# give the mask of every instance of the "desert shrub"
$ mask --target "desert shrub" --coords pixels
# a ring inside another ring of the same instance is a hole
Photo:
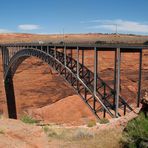
[[[47,137],[52,137],[59,138],[59,135],[57,134],[58,133],[51,129],[48,129],[47,135],[49,136]]]
[[[0,119],[2,119],[2,114],[0,114]]]
[[[96,121],[94,120],[89,120],[87,124],[87,127],[92,127],[96,125]]]
[[[96,44],[105,44],[107,42],[105,41],[99,41],[99,40],[94,43]]]
[[[21,121],[25,123],[32,124],[40,122],[27,115],[23,115],[21,118]]]
[[[145,40],[144,45],[148,45],[148,41],[146,41]]]
[[[90,131],[85,130],[81,129],[79,129],[74,133],[73,138],[75,140],[79,140],[86,139],[89,138],[87,139],[92,138],[94,137],[94,133],[93,133]]]
[[[47,43],[50,44],[54,44],[51,42]]]
[[[104,124],[109,123],[109,120],[105,118],[101,119],[99,121],[100,124]]]
[[[48,126],[44,126],[43,129],[45,133],[48,133],[49,129]]]
[[[4,134],[4,130],[2,129],[0,129],[0,134]]]
[[[64,42],[62,41],[60,41],[59,44],[64,44]]]
[[[148,148],[148,118],[145,118],[145,116],[143,112],[141,112],[138,117],[129,122],[123,133],[123,137],[121,141],[123,147],[127,147],[132,148],[136,147],[141,148],[139,147],[144,148]]]
[[[49,138],[62,139],[66,138],[65,137],[66,131],[62,129],[53,128],[47,127],[49,126],[44,126],[43,129],[46,134]]]

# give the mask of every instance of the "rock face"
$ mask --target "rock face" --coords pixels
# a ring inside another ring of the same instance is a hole
[[[47,123],[51,122],[53,123],[62,124],[77,125],[85,124],[89,121],[87,120],[95,120],[95,118],[86,105],[81,99],[79,96],[75,95],[61,99],[63,100],[56,101],[58,102],[48,105],[44,107],[36,109],[30,110],[29,109],[29,114],[35,118],[39,120],[41,120]]]
[[[43,131],[41,127],[39,127],[22,123],[21,121],[6,119],[1,119],[0,122],[0,148],[11,148],[39,148],[43,147],[44,148],[48,148],[48,141],[47,137]]]

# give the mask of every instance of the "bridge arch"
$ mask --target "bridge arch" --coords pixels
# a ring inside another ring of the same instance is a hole
[[[15,117],[17,118],[16,112],[15,97],[14,92],[8,92],[11,89],[7,87],[10,86],[14,89],[13,86],[13,77],[19,65],[26,59],[32,56],[40,59],[49,65],[52,69],[57,71],[74,89],[83,100],[88,106],[94,114],[98,117],[99,117],[98,112],[95,110],[99,109],[94,106],[101,107],[103,107],[113,118],[113,115],[103,103],[100,99],[96,98],[95,97],[92,90],[86,85],[87,81],[86,83],[79,78],[81,77],[77,77],[77,70],[74,69],[78,67],[74,67],[73,69],[70,69],[69,64],[65,65],[65,58],[64,53],[56,51],[56,58],[52,49],[50,49],[50,53],[47,53],[47,51],[44,51],[40,49],[32,48],[25,48],[21,50],[20,50],[14,54],[10,60],[6,70],[4,78],[6,87],[5,88],[8,94],[7,96],[7,100],[9,117]],[[72,57],[68,57],[66,58],[67,62],[72,59],[76,66],[77,65],[77,61],[73,59],[70,58]],[[80,74],[81,72],[82,65],[79,65],[80,67]],[[90,76],[91,73],[88,71]],[[10,100],[10,98],[12,99],[13,97],[13,100]],[[13,111],[13,115],[11,115],[12,113]],[[98,105],[98,106],[96,105],[97,103]],[[9,84],[8,86],[6,85]],[[13,103],[13,107],[12,105]]]
[[[49,55],[43,51],[32,48],[28,49],[30,48],[25,48],[27,49],[23,49],[19,51],[15,54],[14,55],[10,60],[9,64],[5,73],[4,80],[5,80],[5,82],[11,73],[12,79],[19,65],[26,59],[30,57],[35,57],[41,60],[46,63],[53,69],[53,65],[51,65],[51,61],[52,62],[55,60],[54,57],[53,57]]]

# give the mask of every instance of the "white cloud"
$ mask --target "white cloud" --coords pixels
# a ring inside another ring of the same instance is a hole
[[[118,20],[94,20],[89,22],[94,23],[99,23],[98,25],[94,25],[87,28],[92,29],[104,29],[110,31],[115,31],[116,27],[117,27],[118,32],[131,32],[135,33],[133,32],[144,33],[148,33],[148,24],[144,24],[139,22],[132,21]]]
[[[12,32],[6,29],[0,29],[0,33],[7,33]]]
[[[21,24],[23,25],[18,25],[18,28],[22,30],[35,30],[40,29],[40,26],[39,25],[31,24]]]

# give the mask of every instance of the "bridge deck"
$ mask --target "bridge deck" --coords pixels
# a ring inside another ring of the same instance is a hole
[[[74,43],[76,44],[66,43],[59,43],[55,44],[54,42],[54,44],[50,43],[41,43],[43,44],[37,43],[13,43],[13,44],[11,43],[9,44],[0,44],[0,47],[17,47],[32,46],[44,46],[57,47],[61,47],[66,46],[68,48],[77,48],[75,47],[85,48],[91,50],[93,50],[94,47],[97,47],[99,49],[117,49],[115,48],[127,49],[131,50],[136,49],[134,50],[139,49],[148,49],[148,45],[140,44],[135,45],[137,44],[96,44],[84,43],[86,44],[82,43],[84,44],[77,43],[79,44]]]

